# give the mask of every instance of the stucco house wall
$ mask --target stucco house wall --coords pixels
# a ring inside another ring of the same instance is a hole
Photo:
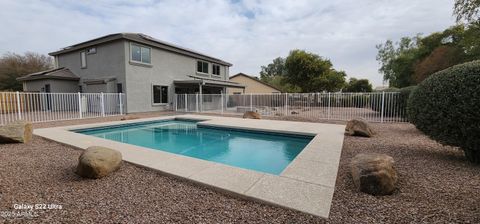
[[[78,81],[69,80],[47,79],[40,79],[38,80],[33,80],[26,82],[24,82],[23,87],[25,88],[23,88],[25,92],[45,92],[45,85],[50,84],[51,92],[70,93],[74,93],[79,91],[78,82]]]
[[[194,75],[222,80],[228,80],[228,67],[220,64],[220,76],[212,75],[212,63],[209,62],[209,74],[197,73],[197,59],[179,54],[151,47],[151,65],[146,65],[132,62],[130,58],[130,49],[132,41],[124,41],[124,47],[125,53],[128,57],[125,58],[126,72],[126,80],[127,108],[128,112],[151,111],[158,111],[171,109],[173,105],[175,91],[174,80],[180,80],[191,79],[190,75]],[[168,93],[169,103],[160,105],[153,105],[153,95],[152,91],[153,85],[157,85],[168,86]]]
[[[80,77],[80,84],[85,93],[88,88],[84,83],[85,80],[115,78],[116,80],[114,86],[118,83],[122,83],[124,89],[125,84],[125,67],[124,40],[119,40],[93,46],[96,48],[96,53],[92,54],[86,54],[86,68],[81,68],[81,52],[87,49],[70,52],[56,56],[57,67],[68,67],[72,72]],[[106,88],[103,92],[117,92],[115,88]]]

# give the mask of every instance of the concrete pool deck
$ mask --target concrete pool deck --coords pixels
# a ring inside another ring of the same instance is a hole
[[[38,129],[34,130],[34,134],[39,136],[77,148],[84,149],[94,145],[112,148],[121,152],[125,161],[156,170],[171,175],[183,178],[246,198],[303,212],[326,218],[328,217],[332,200],[344,136],[344,125],[314,123],[266,120],[253,120],[237,118],[194,115],[171,116],[92,124]],[[199,125],[274,132],[301,134],[315,137],[287,167],[280,175],[273,175],[226,165],[218,163],[128,144],[76,133],[69,130],[160,120],[169,120],[174,118],[183,119],[202,120]]]

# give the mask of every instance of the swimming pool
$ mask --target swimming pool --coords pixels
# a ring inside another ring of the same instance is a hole
[[[153,149],[215,162],[257,171],[278,175],[288,166],[313,138],[312,136],[295,135],[234,129],[229,129],[198,125],[197,121],[175,120],[160,121],[146,122],[96,128],[74,130],[75,132],[83,134]]]

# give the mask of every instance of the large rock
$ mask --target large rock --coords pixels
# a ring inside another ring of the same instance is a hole
[[[252,111],[248,111],[244,113],[243,118],[252,119],[261,119],[261,117],[259,113]]]
[[[0,126],[0,143],[27,143],[31,141],[32,137],[33,128],[31,123],[24,121],[15,121],[15,122],[2,126]]]
[[[122,157],[121,153],[115,150],[103,147],[97,146],[93,146],[88,148],[80,155],[78,164],[76,172],[79,176],[90,178],[101,178],[106,176],[120,168],[122,161]]]
[[[374,153],[364,154],[363,153],[355,156],[351,161],[351,172],[356,188],[362,192],[374,195],[387,195],[393,193],[397,180],[397,174],[394,168],[394,162],[393,158],[387,155]]]
[[[348,120],[345,130],[346,134],[354,136],[370,137],[374,135],[375,133],[370,126],[368,122],[362,119],[354,119],[349,121]]]

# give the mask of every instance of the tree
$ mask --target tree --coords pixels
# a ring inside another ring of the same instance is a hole
[[[7,53],[0,57],[0,90],[11,90],[15,91],[22,90],[22,84],[16,80],[16,78],[32,73],[41,71],[49,69],[53,67],[52,61],[51,57],[32,52],[28,52],[23,55],[12,53]]]
[[[345,85],[345,73],[334,70],[332,64],[329,60],[323,58],[318,55],[301,50],[292,50],[285,61],[285,69],[286,73],[284,76],[284,82],[297,86],[304,92],[336,91],[340,90]]]
[[[372,85],[370,84],[368,79],[362,79],[350,78],[349,81],[343,91],[346,92],[372,92]]]
[[[427,77],[436,72],[457,64],[480,59],[480,21],[467,26],[463,25],[457,25],[449,28],[441,32],[436,32],[426,36],[404,37],[398,42],[394,43],[389,39],[383,44],[377,45],[378,52],[377,59],[381,65],[379,72],[384,75],[384,80],[389,82],[389,86],[400,88],[418,84]]]
[[[279,58],[274,59],[272,63],[271,63],[266,66],[261,66],[260,76],[261,80],[267,82],[271,79],[276,76],[280,76],[285,75],[285,59],[281,57],[277,57]]]
[[[480,21],[480,0],[455,0],[454,9],[453,13],[456,17],[457,22],[460,22],[464,20],[470,23],[476,22]]]

